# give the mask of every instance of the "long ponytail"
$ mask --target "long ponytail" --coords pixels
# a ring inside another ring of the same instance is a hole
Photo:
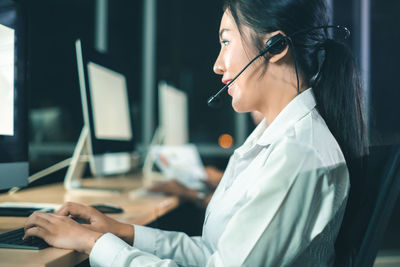
[[[359,72],[351,52],[347,46],[337,41],[328,39],[324,42],[323,47],[325,54],[325,58],[313,86],[313,90],[317,104],[317,108],[340,145],[347,161],[366,155],[368,140],[364,117],[363,106],[362,90]]]
[[[331,131],[337,140],[345,156],[350,176],[351,189],[349,193],[347,205],[340,231],[335,242],[335,249],[336,256],[334,266],[352,266],[355,253],[354,247],[357,242],[351,234],[360,226],[354,224],[354,212],[359,212],[369,195],[365,188],[366,180],[365,155],[368,155],[368,141],[366,128],[364,121],[362,106],[362,91],[360,76],[353,57],[350,51],[345,45],[332,40],[327,40],[324,44],[325,58],[318,76],[313,87],[319,111],[323,117]]]

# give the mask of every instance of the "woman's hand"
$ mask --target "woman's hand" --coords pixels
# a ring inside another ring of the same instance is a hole
[[[89,254],[91,251],[96,241],[102,234],[88,229],[79,224],[70,217],[40,212],[34,212],[27,220],[24,227],[25,229],[25,234],[24,239],[28,238],[31,236],[36,236],[41,238],[51,245],[55,247],[67,249],[72,249]]]
[[[134,229],[132,225],[121,223],[107,216],[93,208],[88,206],[76,203],[71,202],[67,202],[58,210],[57,210],[55,214],[63,216],[71,216],[76,219],[82,220],[86,223],[82,224],[82,226],[90,230],[102,233],[111,233],[119,237],[131,245],[133,244],[134,233]]]
[[[211,166],[206,166],[205,169],[207,176],[207,182],[210,186],[212,189],[216,189],[219,183],[222,178],[223,174],[223,172],[216,168]]]
[[[150,188],[149,190],[153,192],[161,192],[180,197],[180,198],[194,202],[197,200],[197,191],[189,188],[183,185],[177,181],[175,180],[169,180],[171,181],[160,183],[159,183]]]

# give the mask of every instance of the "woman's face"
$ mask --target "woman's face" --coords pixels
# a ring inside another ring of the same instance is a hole
[[[225,85],[234,78],[249,62],[257,53],[254,48],[245,47],[244,43],[236,24],[229,10],[224,12],[220,25],[219,36],[221,47],[219,55],[214,65],[214,72],[217,74],[222,75],[222,81]],[[262,60],[258,59],[249,66],[229,87],[228,94],[232,96],[232,106],[236,112],[247,112],[258,109],[261,101],[261,88],[259,88],[261,83],[260,77],[263,70],[263,65]],[[244,27],[242,31],[245,37],[250,32],[249,29]]]

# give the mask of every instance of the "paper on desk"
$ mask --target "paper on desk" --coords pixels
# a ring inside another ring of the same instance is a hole
[[[27,208],[44,209],[52,209],[56,210],[60,208],[61,206],[60,204],[46,203],[42,203],[24,202],[1,202],[0,205],[0,207],[8,207],[12,208],[15,207]]]
[[[200,189],[204,187],[204,182],[206,179],[206,173],[198,152],[194,144],[186,144],[188,145],[176,146],[153,146],[151,152],[156,165],[168,179],[175,179],[189,188]]]

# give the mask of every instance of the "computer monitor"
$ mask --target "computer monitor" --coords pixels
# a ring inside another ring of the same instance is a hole
[[[81,41],[77,39],[76,44],[76,50],[78,70],[82,104],[84,119],[84,126],[72,160],[72,169],[75,161],[79,161],[78,157],[83,155],[87,156],[90,164],[91,173],[95,176],[111,175],[128,172],[132,167],[133,137],[126,79],[117,66],[110,62],[110,59],[101,54],[97,53],[83,45]],[[74,175],[79,177],[79,174],[72,174],[71,166],[67,173],[67,178]]]
[[[186,93],[178,89],[164,81],[160,81],[158,85],[159,99],[159,125],[156,130],[146,156],[143,168],[143,171],[145,179],[144,181],[146,186],[158,181],[163,181],[167,178],[154,169],[154,163],[158,161],[154,156],[159,153],[154,153],[161,146],[183,146],[188,145],[189,138],[188,121],[188,102]],[[187,149],[192,151],[197,150],[194,146]]]
[[[188,106],[188,102],[186,93],[165,82],[166,81],[161,81],[158,86],[159,92],[159,131],[161,131],[163,145],[184,145],[188,143],[188,112],[187,110]]]
[[[29,170],[28,157],[27,110],[26,95],[26,66],[25,61],[26,47],[24,37],[25,22],[23,20],[23,8],[18,2],[9,0],[2,0],[0,3],[0,189],[4,190],[9,188],[27,186]]]

